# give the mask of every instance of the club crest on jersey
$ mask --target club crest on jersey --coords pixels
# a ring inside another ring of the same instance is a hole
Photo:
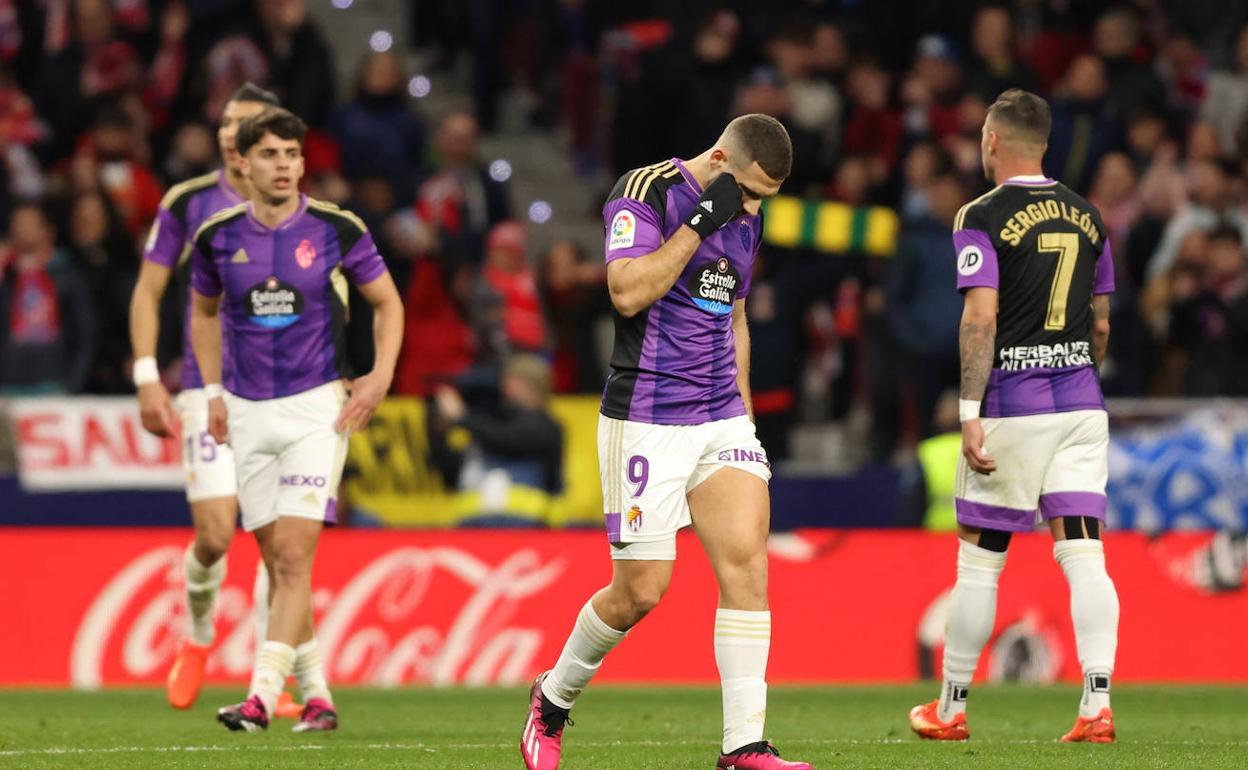
[[[317,254],[316,250],[311,241],[307,239],[303,239],[298,245],[295,251],[295,255],[296,261],[300,268],[306,269],[310,267],[316,258]]]
[[[976,274],[983,266],[985,261],[984,256],[980,247],[974,244],[968,244],[959,252],[957,264],[959,273],[964,276],[968,276]]]
[[[637,532],[641,529],[643,522],[643,513],[637,505],[633,505],[625,515],[626,522],[632,531]]]
[[[744,221],[740,221],[738,230],[741,243],[747,253],[752,251],[754,243],[753,233],[749,224]]]
[[[636,219],[634,214],[626,209],[622,209],[613,217],[610,228],[610,236],[608,244],[608,250],[631,247],[635,244],[636,228]]]
[[[254,286],[248,291],[249,319],[253,324],[273,329],[284,328],[298,321],[303,310],[304,298],[297,288],[280,280],[276,276],[271,276],[264,281]]]
[[[740,281],[740,275],[726,256],[721,256],[718,260],[695,269],[688,280],[687,288],[695,305],[707,312],[714,314],[726,314],[731,313],[736,291]]]

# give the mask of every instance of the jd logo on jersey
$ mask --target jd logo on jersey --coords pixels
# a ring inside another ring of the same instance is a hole
[[[297,288],[270,275],[265,281],[252,287],[248,292],[249,306],[249,320],[256,325],[274,329],[286,327],[298,321],[303,309],[304,299]]]
[[[973,244],[969,244],[960,251],[958,258],[958,270],[961,275],[966,276],[973,275],[979,271],[985,262],[982,252],[979,247]]]
[[[736,290],[740,280],[740,276],[727,257],[720,257],[716,262],[703,265],[692,273],[688,282],[687,288],[695,304],[705,311],[715,314],[727,314],[731,312]]]

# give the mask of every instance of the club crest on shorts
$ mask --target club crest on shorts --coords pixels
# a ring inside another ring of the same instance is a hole
[[[316,258],[317,254],[316,250],[311,241],[307,239],[303,239],[298,245],[295,251],[295,255],[296,261],[300,268],[306,269],[310,267]]]
[[[643,512],[637,505],[633,505],[625,515],[626,522],[631,530],[635,532],[639,532],[643,524]]]

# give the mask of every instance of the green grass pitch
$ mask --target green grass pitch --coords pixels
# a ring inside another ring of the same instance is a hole
[[[385,690],[340,688],[335,692],[343,726],[336,734],[295,735],[282,720],[260,735],[229,733],[214,721],[215,707],[239,698],[242,689],[206,691],[193,709],[180,713],[168,707],[158,689],[88,693],[0,690],[0,768],[335,768],[512,769],[522,767],[516,746],[525,716],[526,692],[517,689]],[[818,768],[999,767],[1139,768],[1166,767],[1234,768],[1248,766],[1248,688],[1118,686],[1114,695],[1120,743],[1110,746],[1061,745],[1055,739],[1073,723],[1078,692],[1070,687],[977,687],[971,695],[971,741],[962,745],[922,742],[908,733],[907,708],[934,695],[935,685],[891,687],[772,687],[768,734],[788,757],[809,760]],[[720,726],[719,693],[713,688],[654,688],[601,686],[587,691],[574,713],[576,725],[566,730],[563,767],[567,770],[712,770],[716,758]]]

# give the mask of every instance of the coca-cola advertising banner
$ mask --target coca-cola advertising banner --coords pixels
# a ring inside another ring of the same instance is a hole
[[[315,575],[319,635],[332,682],[374,685],[518,684],[554,661],[581,605],[611,575],[608,545],[598,532],[501,531],[330,531],[321,540]],[[0,529],[0,618],[0,685],[102,686],[161,683],[185,625],[181,564],[189,532],[181,530]],[[773,635],[769,672],[774,682],[910,681],[938,670],[945,606],[954,578],[956,544],[952,536],[913,531],[810,531],[773,537],[771,552]],[[1107,540],[1109,567],[1121,596],[1122,614],[1117,680],[1248,681],[1248,596],[1243,589],[1242,560],[1228,573],[1208,535],[1175,533],[1153,540],[1134,534],[1111,534]],[[1015,538],[1001,585],[997,625],[979,673],[992,679],[1073,680],[1079,675],[1068,611],[1068,591],[1045,534]],[[711,640],[717,588],[695,537],[681,538],[674,585],[661,604],[604,663],[599,679],[618,682],[716,682]],[[249,673],[254,645],[251,600],[257,553],[250,537],[240,536],[229,557],[229,574],[218,604],[218,640],[208,668],[210,680],[242,684]]]
[[[185,476],[181,466],[178,438],[156,438],[142,428],[137,404],[133,398],[81,397],[16,398],[8,403],[15,428],[19,477],[24,490],[35,492],[112,489],[179,489],[185,486]]]

